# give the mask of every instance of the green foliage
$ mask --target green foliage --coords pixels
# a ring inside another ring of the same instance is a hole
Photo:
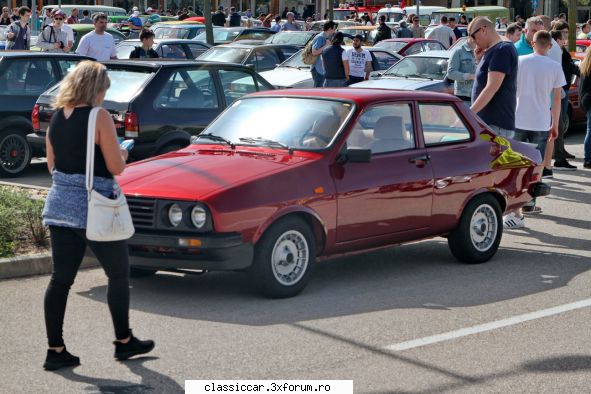
[[[0,257],[10,257],[14,254],[19,242],[31,240],[38,246],[47,247],[48,233],[46,227],[42,223],[42,219],[41,215],[44,203],[43,200],[31,198],[26,192],[20,191],[5,187],[0,187]]]

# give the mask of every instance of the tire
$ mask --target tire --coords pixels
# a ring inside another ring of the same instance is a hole
[[[28,167],[31,161],[32,155],[31,149],[26,139],[25,133],[17,129],[1,131],[0,134],[0,177],[6,177],[11,178],[20,176]]]
[[[135,278],[146,277],[154,275],[157,271],[158,270],[152,269],[146,269],[142,268],[130,267],[130,277]]]
[[[255,246],[252,268],[250,270],[253,282],[258,292],[263,295],[270,298],[283,298],[292,297],[300,293],[310,280],[315,264],[315,256],[316,248],[314,235],[310,227],[303,219],[296,217],[287,217],[278,221],[271,226]]]
[[[450,233],[448,237],[448,244],[453,255],[461,262],[475,264],[485,262],[492,258],[498,249],[502,236],[503,229],[502,214],[499,202],[490,194],[482,194],[472,199],[464,209],[457,228]]]

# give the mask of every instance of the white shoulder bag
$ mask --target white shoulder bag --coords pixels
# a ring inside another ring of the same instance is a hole
[[[94,173],[94,164],[96,121],[100,108],[96,107],[91,110],[88,121],[87,140],[86,175],[86,187],[88,194],[88,208],[86,234],[87,239],[94,241],[116,241],[128,239],[134,234],[134,228],[127,201],[115,180],[115,184],[117,189],[116,198],[112,199],[104,196],[93,189]]]

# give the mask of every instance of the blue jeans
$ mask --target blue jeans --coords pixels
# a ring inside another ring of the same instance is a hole
[[[324,85],[325,78],[324,74],[322,74],[318,73],[316,69],[314,68],[311,69],[312,76],[314,83],[314,87],[323,87]]]
[[[514,139],[518,141],[527,142],[538,145],[535,147],[540,151],[543,162],[547,143],[549,135],[549,131],[535,131],[516,129]]]
[[[498,126],[494,125],[489,125],[489,126],[497,135],[502,137],[507,138],[513,139],[515,135],[515,131],[502,128]]]
[[[586,135],[584,141],[584,161],[587,162],[591,161],[591,111],[590,109],[587,113],[587,126]]]
[[[327,87],[346,87],[347,85],[347,81],[344,79],[325,79],[324,86]]]

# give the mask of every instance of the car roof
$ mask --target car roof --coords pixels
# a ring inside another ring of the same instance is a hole
[[[432,51],[421,52],[407,56],[408,57],[418,57],[439,58],[449,58],[451,55],[450,51],[444,50],[434,50]]]
[[[232,47],[242,49],[267,48],[297,48],[297,46],[292,44],[267,44],[263,45],[251,44],[245,43],[247,44],[241,44],[240,41],[236,41],[238,42],[231,42],[227,44],[222,44],[215,47]]]
[[[160,59],[140,60],[142,61],[134,60],[126,60],[123,59],[119,60],[115,60],[100,62],[108,66],[117,66],[117,68],[143,69],[155,71],[162,68],[171,68],[186,67],[188,68],[198,66],[214,67],[219,66],[227,67],[228,66],[234,66],[238,68],[253,70],[252,69],[241,64],[211,61],[189,60],[175,60],[177,59],[169,60]]]
[[[360,105],[365,105],[380,101],[391,100],[408,100],[410,95],[412,100],[436,100],[448,102],[457,101],[461,101],[458,97],[445,93],[422,91],[396,90],[390,89],[365,88],[311,88],[307,89],[286,89],[265,91],[251,94],[250,97],[272,96],[283,97],[301,97],[318,98],[337,99],[350,101]]]
[[[23,58],[28,57],[51,57],[68,58],[66,57],[74,58],[91,59],[89,57],[73,53],[65,54],[67,53],[56,53],[40,51],[20,51],[17,50],[13,51],[0,51],[0,58],[6,57],[10,58],[23,57]]]
[[[154,43],[158,44],[177,43],[197,44],[209,47],[210,46],[206,43],[201,41],[190,39],[181,39],[167,38],[164,38],[160,39],[154,39]],[[122,41],[121,40],[119,44],[126,43],[132,43],[136,44],[142,41],[138,38],[134,39],[127,39]]]

